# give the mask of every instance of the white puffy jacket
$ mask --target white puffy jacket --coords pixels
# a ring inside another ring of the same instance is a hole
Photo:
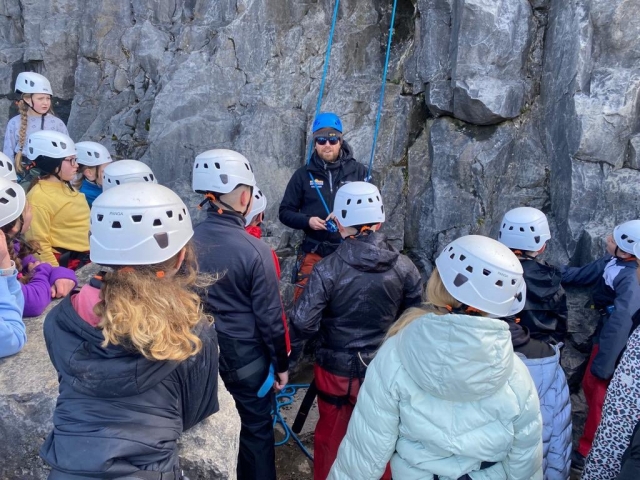
[[[390,459],[393,478],[403,480],[431,480],[435,474],[442,480],[454,480],[468,473],[473,480],[542,480],[542,425],[539,402],[535,386],[525,366],[513,351],[509,329],[505,322],[482,317],[451,314],[441,316],[429,313],[415,320],[398,334],[385,342],[370,365],[346,434],[328,478],[332,480],[378,480]],[[480,469],[481,462],[497,462],[488,468]]]

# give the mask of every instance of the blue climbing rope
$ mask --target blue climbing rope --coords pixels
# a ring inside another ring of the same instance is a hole
[[[325,84],[327,75],[335,28],[337,21],[340,0],[336,0],[335,3],[329,37],[326,50],[323,71],[315,112],[314,118],[317,117],[320,112]],[[313,148],[313,141],[310,141],[307,157],[307,166],[310,162]]]
[[[276,394],[276,406],[273,415],[273,426],[280,425],[284,432],[284,437],[281,441],[276,441],[275,445],[280,446],[286,444],[292,437],[303,453],[313,462],[313,457],[303,444],[299,438],[291,429],[280,413],[280,408],[293,404],[294,398],[299,389],[308,389],[310,384],[292,384],[286,386],[283,390]]]
[[[397,0],[394,0],[391,19],[390,23],[385,62],[383,73],[379,102],[377,113],[371,153],[367,175],[364,181],[370,181],[372,168],[374,159],[377,140],[381,118],[382,109],[383,105],[388,67],[394,27],[396,9],[397,5]]]

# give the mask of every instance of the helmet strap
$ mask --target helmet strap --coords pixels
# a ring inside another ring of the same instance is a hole
[[[211,192],[207,192],[205,195],[205,199],[198,205],[198,209],[202,209],[203,206],[208,202],[211,208],[215,209],[218,214],[223,214],[225,210],[219,207],[216,203],[220,204],[225,207],[227,211],[233,212],[241,215],[244,217],[248,211],[248,206],[244,214],[236,210],[231,206],[217,197],[215,193]]]

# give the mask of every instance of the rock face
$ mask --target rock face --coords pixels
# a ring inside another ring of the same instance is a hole
[[[538,207],[548,214],[554,236],[545,258],[552,262],[586,263],[602,253],[602,238],[616,223],[640,217],[640,200],[635,192],[638,178],[640,60],[640,4],[629,0],[399,0],[381,129],[373,163],[374,181],[381,186],[390,220],[385,228],[395,243],[429,274],[435,256],[447,241],[467,232],[494,235],[504,211],[523,204]],[[0,8],[0,127],[8,118],[11,83],[18,71],[32,68],[49,76],[61,103],[72,102],[68,123],[73,139],[99,140],[120,157],[140,158],[149,163],[160,178],[194,205],[198,198],[189,192],[190,172],[194,155],[213,147],[235,148],[248,156],[254,164],[259,185],[268,198],[266,240],[288,258],[299,239],[277,221],[277,207],[291,173],[304,162],[309,127],[314,113],[333,5],[331,1],[298,2],[291,0],[113,0],[82,8],[77,0],[2,0]],[[392,2],[378,0],[342,0],[322,108],[339,112],[357,159],[369,161]],[[565,361],[579,369],[588,350],[583,341],[593,327],[581,305],[574,304]]]
[[[49,470],[37,453],[52,428],[52,417],[58,394],[58,382],[56,373],[50,362],[41,328],[48,309],[41,317],[26,319],[28,341],[21,353],[0,360],[0,436],[4,439],[0,443],[0,479],[15,479],[46,480]],[[191,479],[235,479],[240,426],[240,421],[232,398],[219,379],[219,412],[202,422],[182,436],[180,442],[181,467]],[[78,275],[81,283],[87,282],[96,271],[95,267],[89,266],[81,270]]]

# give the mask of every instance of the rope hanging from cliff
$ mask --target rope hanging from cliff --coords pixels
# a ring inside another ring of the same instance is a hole
[[[328,69],[334,34],[339,8],[340,0],[336,0],[335,2],[331,26],[326,50],[323,71],[315,112],[314,118],[317,117],[320,112]],[[307,166],[310,162],[314,144],[312,140],[309,144],[307,159]]]
[[[376,121],[371,152],[367,175],[365,181],[370,181],[378,135],[385,92],[386,81],[388,69],[394,26],[397,3],[397,0],[394,0],[389,30],[385,61],[382,78],[378,109],[377,110]]]

